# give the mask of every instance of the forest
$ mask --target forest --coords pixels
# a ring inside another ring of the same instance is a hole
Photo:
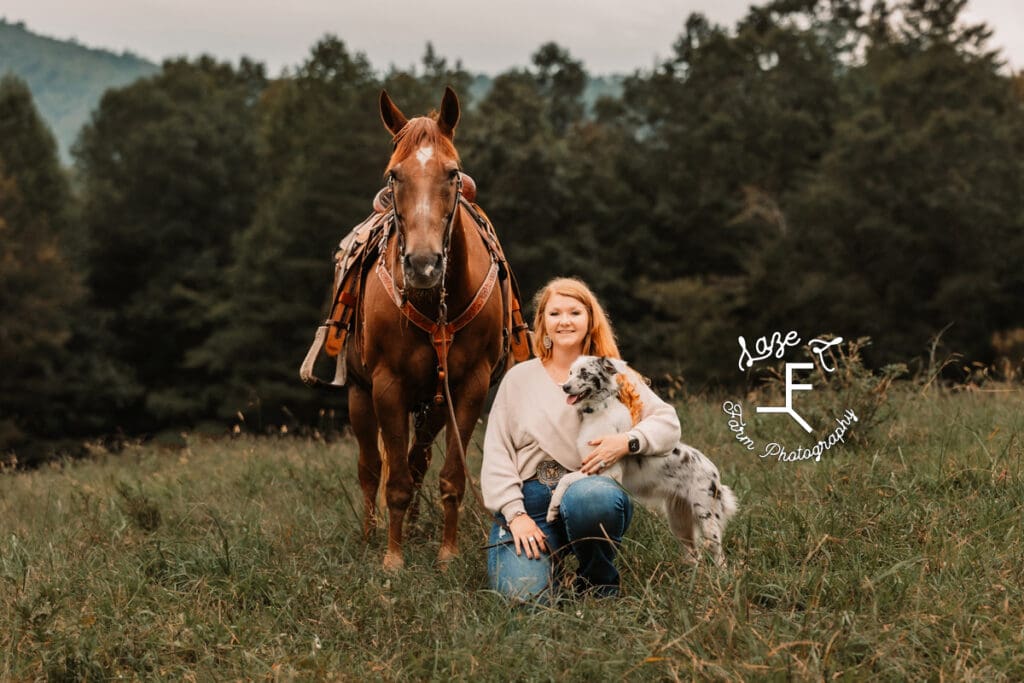
[[[588,77],[581,62],[558,44],[539,45],[529,67],[499,74],[481,99],[469,96],[474,76],[460,61],[439,55],[428,45],[418,69],[381,71],[335,36],[325,35],[292,73],[272,79],[257,61],[168,60],[157,73],[106,92],[73,146],[73,165],[65,167],[25,82],[8,74],[0,84],[0,451],[28,464],[71,451],[86,438],[143,436],[185,430],[208,432],[335,429],[343,422],[344,398],[315,392],[298,381],[298,368],[323,313],[333,251],[342,235],[369,214],[391,146],[376,109],[382,87],[411,115],[438,107],[445,84],[463,95],[463,118],[455,137],[465,171],[473,177],[527,298],[554,275],[580,275],[596,289],[612,317],[624,356],[653,380],[697,392],[750,381],[736,369],[736,340],[789,330],[872,340],[863,357],[874,368],[905,362],[911,371],[943,357],[949,382],[992,375],[1019,380],[1024,312],[1024,75],[1011,73],[989,43],[991,30],[964,20],[965,0],[775,0],[752,9],[732,28],[690,14],[663,64],[625,77],[620,95],[587,102],[583,95]]]

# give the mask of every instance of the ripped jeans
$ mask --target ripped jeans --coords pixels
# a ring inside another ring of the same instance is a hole
[[[567,489],[560,507],[560,516],[551,524],[545,519],[553,488],[533,479],[523,483],[524,504],[527,512],[545,535],[550,553],[542,553],[541,559],[530,559],[524,554],[516,555],[514,542],[501,514],[496,515],[489,539],[488,572],[490,587],[507,597],[551,603],[560,582],[563,559],[572,552],[580,562],[573,588],[579,592],[588,591],[600,597],[616,596],[619,591],[620,577],[614,563],[617,548],[630,524],[633,512],[632,503],[623,489],[609,477],[595,475],[579,480]]]

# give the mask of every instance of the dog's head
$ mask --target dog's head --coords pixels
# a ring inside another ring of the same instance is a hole
[[[605,357],[581,356],[571,365],[568,379],[562,386],[563,390],[567,395],[567,403],[574,405],[580,410],[616,396],[618,392],[618,386],[615,377],[619,371],[611,359]]]

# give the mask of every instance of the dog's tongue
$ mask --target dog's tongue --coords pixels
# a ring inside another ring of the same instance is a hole
[[[579,396],[569,394],[571,395],[568,395],[566,400],[568,405],[573,405],[578,401],[579,397]]]

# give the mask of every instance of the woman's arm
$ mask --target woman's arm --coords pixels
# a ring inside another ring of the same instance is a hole
[[[508,521],[517,513],[526,509],[523,503],[522,482],[519,474],[515,456],[516,451],[511,434],[511,417],[508,405],[508,376],[499,387],[488,418],[483,448],[483,460],[481,472],[481,487],[485,506],[492,512],[501,512]]]
[[[674,408],[659,398],[636,372],[622,367],[636,389],[643,406],[640,421],[631,429],[623,433],[606,435],[588,442],[595,449],[583,458],[581,471],[587,474],[600,474],[603,470],[629,455],[628,442],[635,437],[639,443],[638,455],[665,455],[680,441],[681,432],[678,416]]]
[[[500,386],[488,419],[483,450],[483,462],[481,472],[481,487],[485,506],[492,512],[500,512],[505,518],[507,527],[512,534],[516,555],[524,553],[531,559],[540,559],[542,551],[549,552],[545,535],[525,510],[522,482],[515,457],[516,451],[512,438],[508,393],[508,375]]]
[[[643,455],[664,455],[679,443],[681,436],[681,429],[678,415],[674,407],[662,400],[634,371],[634,382],[643,404],[641,420],[626,433],[639,439],[640,445],[639,453]]]

